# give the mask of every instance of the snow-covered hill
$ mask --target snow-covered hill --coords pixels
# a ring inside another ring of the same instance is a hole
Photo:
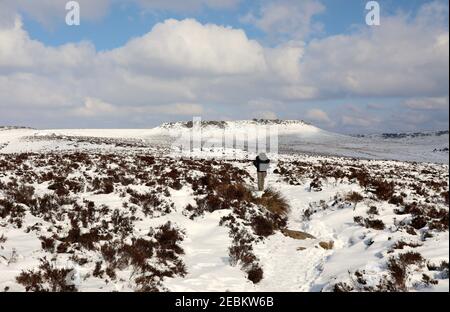
[[[350,136],[329,132],[299,120],[245,120],[241,121],[202,121],[201,126],[201,138],[203,143],[207,142],[219,145],[226,139],[236,142],[240,140],[252,140],[276,133],[278,141],[278,148],[281,153],[307,153],[315,155],[324,155],[354,157],[368,159],[378,159],[442,163],[449,164],[449,138],[448,131],[443,131],[436,133],[390,134],[358,136]],[[23,129],[3,129],[0,133],[0,152],[4,153],[49,150],[72,150],[84,146],[85,148],[96,147],[95,141],[100,139],[108,138],[110,143],[135,144],[142,146],[164,146],[168,149],[174,141],[181,136],[188,134],[193,128],[193,122],[167,123],[153,129],[55,129],[45,130]],[[103,149],[109,146],[104,144]]]
[[[223,137],[233,136],[240,138],[246,137],[252,139],[261,134],[269,136],[272,130],[278,135],[279,151],[287,153],[294,153],[301,152],[322,155],[328,155],[352,157],[371,159],[385,159],[409,161],[448,163],[449,159],[448,149],[449,145],[449,130],[434,132],[399,133],[391,133],[351,136],[329,132],[300,120],[244,120],[240,121],[203,121],[201,125],[202,137],[205,140],[221,142]],[[172,137],[177,137],[191,130],[193,126],[193,122],[177,122],[175,123],[168,123],[154,129],[155,133]]]
[[[289,134],[293,133],[298,134],[315,134],[321,132],[322,130],[301,120],[277,120],[255,119],[253,120],[223,121],[202,121],[197,125],[207,134],[212,134],[214,133],[219,136],[224,132],[236,133],[247,132],[250,130],[263,131],[267,131],[271,127],[275,127],[279,134]],[[187,129],[192,129],[195,124],[191,121],[185,122],[166,123],[157,128],[163,131],[165,130],[174,135],[178,135],[181,132]]]

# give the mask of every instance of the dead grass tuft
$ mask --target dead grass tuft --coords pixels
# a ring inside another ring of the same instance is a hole
[[[289,205],[286,200],[281,194],[281,193],[272,189],[267,189],[260,198],[256,199],[255,202],[263,206],[272,213],[283,217],[288,214],[290,209]]]
[[[353,191],[346,195],[345,200],[354,204],[354,208],[353,209],[355,210],[358,203],[362,201],[364,198],[360,193],[356,192]]]

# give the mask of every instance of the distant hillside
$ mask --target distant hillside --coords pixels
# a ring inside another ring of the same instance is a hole
[[[22,129],[32,129],[34,128],[22,126],[4,126],[0,125],[0,130],[7,130]]]
[[[397,139],[410,138],[431,137],[438,137],[446,135],[449,135],[449,130],[445,130],[441,131],[432,131],[416,132],[394,133],[371,134],[369,135],[355,135],[355,137],[365,138],[366,137],[375,138],[380,137],[386,139]]]
[[[281,120],[277,119],[273,120],[263,119],[254,119],[252,120],[222,121],[201,121],[202,136],[205,137],[221,139],[224,133],[232,135],[233,134],[253,136],[263,131],[267,131],[267,126],[276,126],[276,130],[279,135],[290,135],[294,134],[302,136],[306,135],[307,136],[316,135],[325,131],[320,129],[301,120]],[[192,129],[193,121],[182,122],[165,123],[158,127],[153,129],[157,133],[172,136],[177,136],[185,132],[186,129]],[[274,130],[269,128],[271,133]]]
[[[199,138],[209,146],[222,146],[223,142],[230,142],[248,148],[248,142],[260,140],[264,132],[271,138],[277,137],[277,140],[266,140],[267,144],[278,141],[278,152],[294,154],[303,153],[317,155],[328,155],[370,159],[384,159],[420,162],[449,163],[449,130],[445,131],[364,135],[358,136],[350,136],[326,131],[300,120],[278,120],[257,119],[253,120],[223,121],[202,121],[202,127],[201,136],[190,137],[190,131],[193,126],[192,121],[183,121],[163,124],[159,127],[148,129],[59,129],[33,130],[23,127],[0,127],[0,153],[35,152],[45,150],[52,150],[56,148],[61,150],[103,148],[117,143],[121,145],[131,143],[136,145],[173,147],[173,143],[179,140],[191,139],[197,142]],[[267,126],[277,125],[276,131]]]
[[[223,129],[237,126],[241,127],[248,126],[259,126],[276,125],[280,126],[311,125],[306,122],[302,120],[291,120],[269,119],[253,119],[251,120],[222,121],[206,120],[202,120],[201,123],[202,128],[218,128]],[[193,121],[181,121],[179,122],[175,122],[163,123],[160,128],[170,129],[179,128],[193,128]]]

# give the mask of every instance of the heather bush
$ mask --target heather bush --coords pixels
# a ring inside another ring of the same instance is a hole
[[[41,292],[76,292],[77,290],[76,286],[68,283],[68,280],[72,271],[71,269],[61,268],[57,268],[45,258],[39,260],[41,262],[37,270],[22,271],[16,279],[17,282],[25,287],[26,291]]]

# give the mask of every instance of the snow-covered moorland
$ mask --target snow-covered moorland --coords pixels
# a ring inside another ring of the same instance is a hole
[[[93,135],[83,138],[82,133],[44,132],[28,129],[7,129],[0,134],[0,198],[0,290],[11,291],[312,291],[448,291],[449,249],[448,220],[448,165],[444,164],[375,160],[300,154],[280,154],[268,175],[268,188],[263,194],[255,190],[256,172],[250,160],[255,156],[242,150],[218,160],[216,151],[206,151],[190,158],[181,158],[160,143],[134,139],[132,135]]]

